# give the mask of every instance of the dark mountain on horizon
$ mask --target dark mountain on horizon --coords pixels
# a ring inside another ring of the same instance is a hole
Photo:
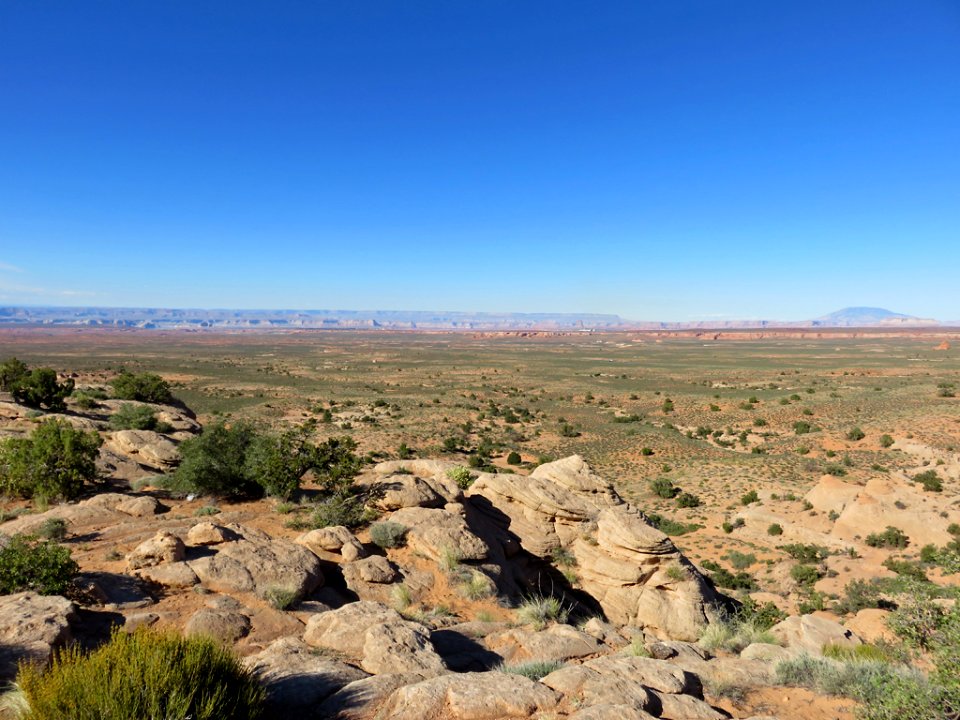
[[[302,329],[365,330],[475,331],[482,332],[517,331],[575,332],[582,331],[653,331],[833,328],[914,328],[945,326],[937,321],[893,312],[882,308],[856,307],[845,308],[813,320],[795,321],[760,320],[711,320],[682,322],[632,321],[611,314],[567,313],[497,313],[441,311],[413,311],[202,309],[0,306],[0,327],[67,326],[184,330],[288,330]]]

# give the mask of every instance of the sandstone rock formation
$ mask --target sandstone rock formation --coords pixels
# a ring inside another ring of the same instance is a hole
[[[660,636],[684,640],[696,640],[706,624],[716,617],[718,596],[696,569],[680,553],[666,535],[652,527],[637,509],[625,503],[608,483],[597,477],[579,455],[539,466],[529,477],[505,474],[482,475],[467,492],[470,502],[516,539],[527,552],[546,557],[558,548],[570,549],[577,560],[581,588],[598,601],[607,617],[615,623],[636,625]]]

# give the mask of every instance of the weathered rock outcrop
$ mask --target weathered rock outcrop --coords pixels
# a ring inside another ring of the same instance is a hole
[[[271,538],[267,534],[250,528],[237,525],[229,525],[225,528],[235,534],[238,539],[215,546],[216,550],[214,554],[188,561],[188,565],[207,589],[225,593],[236,592],[253,592],[262,596],[269,590],[281,588],[291,591],[298,597],[302,597],[324,583],[318,556],[303,547],[285,540]]]
[[[486,559],[489,553],[489,546],[470,529],[463,515],[458,512],[462,509],[459,505],[451,504],[442,509],[434,509],[415,507],[404,508],[393,513],[389,519],[409,528],[407,535],[407,545],[414,550],[422,553],[433,560],[439,561],[445,554],[453,552],[458,559],[473,561]]]
[[[29,661],[48,662],[53,650],[69,641],[72,637],[71,624],[77,618],[77,610],[73,603],[61,596],[41,596],[29,591],[0,597],[0,680],[12,680],[16,673],[19,661]]]
[[[261,652],[246,659],[245,664],[266,685],[272,707],[278,710],[296,713],[296,717],[330,717],[316,712],[316,705],[349,684],[367,677],[366,673],[346,663],[319,655],[299,639],[287,637],[276,640]]]
[[[448,674],[396,689],[377,713],[379,720],[422,720],[426,718],[449,718],[453,720],[500,720],[504,718],[527,718],[556,706],[561,697],[546,686],[518,675],[496,672]]]
[[[361,601],[346,605],[340,609],[314,615],[308,621],[304,634],[304,642],[310,646],[334,651],[355,659],[367,671],[373,674],[386,673],[415,673],[424,678],[446,672],[446,667],[431,643],[428,629],[419,624],[405,620],[395,611],[377,602]]]
[[[117,453],[128,457],[141,465],[158,470],[164,470],[174,467],[179,461],[179,452],[175,444],[161,434],[153,431],[143,430],[121,430],[111,434],[106,443],[107,448]]]
[[[507,532],[516,537],[524,549],[543,558],[559,548],[571,549],[577,561],[581,588],[597,600],[612,623],[639,626],[657,635],[680,640],[695,640],[714,616],[719,598],[695,567],[684,558],[665,534],[651,526],[638,510],[625,503],[608,483],[596,476],[578,455],[538,467],[529,477],[508,474],[482,475],[466,493],[474,505]]]
[[[811,615],[792,616],[772,627],[769,632],[788,649],[812,655],[821,655],[824,645],[856,646],[861,644],[860,638],[855,634],[835,621],[825,617],[809,614]]]

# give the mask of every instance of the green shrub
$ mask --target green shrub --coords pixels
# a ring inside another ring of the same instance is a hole
[[[745,506],[759,501],[759,497],[756,490],[752,490],[745,494],[741,498],[741,504]]]
[[[851,441],[857,442],[865,438],[866,436],[864,432],[858,427],[854,427],[846,434],[846,438]]]
[[[401,547],[405,544],[408,528],[400,523],[387,521],[373,523],[369,529],[371,541],[380,548],[392,548]]]
[[[901,549],[906,548],[909,544],[909,537],[901,530],[892,526],[888,526],[884,532],[869,534],[864,541],[868,546],[880,548],[897,548]]]
[[[59,383],[56,371],[50,368],[37,368],[31,371],[27,370],[26,365],[12,357],[0,371],[4,378],[2,382],[4,389],[9,390],[16,402],[35,409],[45,407],[52,411],[63,412],[66,408],[65,398],[71,395],[75,386],[72,378]]]
[[[202,493],[225,498],[258,497],[266,494],[286,500],[298,491],[302,476],[312,469],[318,481],[324,483],[328,492],[335,493],[348,486],[360,468],[361,461],[354,453],[357,444],[350,438],[330,438],[317,446],[307,440],[308,428],[296,428],[280,433],[259,432],[249,423],[239,422],[228,425],[221,421],[206,427],[201,434],[185,441],[180,446],[181,462],[172,479],[172,486],[177,489]]]
[[[491,579],[481,572],[475,571],[470,573],[466,580],[459,585],[460,592],[467,598],[475,601],[489,597],[495,593],[496,589]]]
[[[776,638],[768,632],[769,627],[765,627],[751,620],[733,617],[717,622],[713,622],[708,625],[699,639],[699,644],[707,650],[713,650],[722,649],[728,652],[738,653],[749,645],[755,643],[777,644]]]
[[[96,461],[102,439],[96,431],[86,432],[74,429],[69,423],[58,419],[51,419],[39,423],[29,438],[10,438],[0,442],[0,490],[3,494],[47,500],[62,498],[68,500],[77,498],[82,491],[84,483],[93,480],[97,474]]]
[[[884,448],[888,448],[892,446],[896,441],[888,434],[883,434],[879,439],[880,445]]]
[[[676,487],[670,479],[666,478],[658,478],[650,481],[650,487],[652,492],[659,497],[666,499],[671,499],[675,497],[681,492],[680,488]]]
[[[230,651],[208,638],[183,638],[176,634],[141,629],[129,634],[117,628],[106,644],[87,654],[74,645],[59,653],[49,668],[31,664],[21,665],[17,681],[29,708],[21,720],[129,720],[133,718],[183,720],[216,720],[222,718],[253,720],[262,716],[266,693],[253,676]]]
[[[550,596],[534,596],[524,601],[517,609],[517,616],[520,623],[532,625],[537,630],[541,630],[550,622],[565,623],[569,615],[569,609],[564,607],[562,602],[557,598]]]
[[[744,570],[757,563],[757,557],[752,553],[745,554],[738,551],[731,551],[727,556],[727,558],[735,570]]]
[[[159,404],[165,404],[173,401],[173,396],[169,385],[161,376],[151,373],[145,373],[135,374],[124,371],[110,382],[114,397],[120,399]]]
[[[712,560],[703,560],[702,567],[708,571],[708,576],[716,587],[734,590],[744,590],[751,591],[757,589],[757,584],[754,578],[748,573],[744,571],[740,571],[733,573]]]
[[[772,523],[767,529],[768,535],[774,536],[778,536],[783,534],[783,529],[781,525],[777,523]]]
[[[287,500],[299,491],[302,476],[311,468],[319,468],[317,455],[319,448],[306,440],[307,430],[300,428],[278,433],[257,433],[246,450],[242,472],[246,478],[260,486],[267,495]],[[352,440],[342,445],[345,454],[351,456],[355,445]],[[354,464],[359,470],[359,461],[352,457]],[[341,444],[340,440],[332,439],[326,443],[335,442]]]
[[[47,518],[40,527],[37,533],[39,537],[57,542],[63,541],[67,534],[67,521],[61,518]]]
[[[465,491],[472,483],[475,478],[467,467],[458,466],[448,469],[446,473],[447,477],[457,483],[458,487]]]
[[[270,586],[264,590],[263,597],[274,609],[281,610],[287,610],[297,603],[300,598],[297,589],[284,586]]]
[[[11,392],[16,385],[29,374],[29,369],[27,365],[15,357],[10,357],[0,365],[0,390],[4,391]]]
[[[702,504],[700,498],[693,494],[687,492],[683,492],[676,498],[677,506],[680,508],[693,508],[698,507]]]
[[[362,526],[372,519],[366,508],[362,497],[354,494],[348,490],[341,490],[317,502],[311,515],[309,527],[318,528],[337,526],[341,525],[352,529]]]
[[[512,465],[520,465],[522,461],[520,454],[515,451],[511,451],[508,455],[506,460],[507,464]]]
[[[815,566],[801,563],[796,565],[791,568],[790,575],[798,584],[803,585],[811,586],[821,578],[822,574],[820,570]]]
[[[796,435],[800,435],[807,434],[813,432],[813,426],[809,422],[803,421],[797,421],[793,423],[793,428]]]
[[[51,541],[39,540],[34,537],[15,535],[0,550],[0,596],[25,591],[30,591],[45,595],[63,594],[72,579],[80,569],[72,558],[69,550]]]
[[[819,545],[811,544],[789,544],[777,547],[795,560],[806,563],[818,563],[826,559],[831,554],[828,548]]]
[[[913,477],[913,481],[922,484],[925,491],[937,492],[941,492],[943,488],[942,481],[935,470],[927,470]]]
[[[650,524],[668,536],[678,536],[693,532],[703,527],[703,526],[696,523],[686,523],[680,522],[656,513],[647,513],[646,516]]]
[[[158,422],[153,409],[145,405],[138,405],[131,403],[124,403],[110,418],[109,423],[111,430],[157,430]]]
[[[172,477],[173,485],[179,489],[226,498],[259,497],[263,495],[263,487],[247,474],[245,463],[247,450],[253,443],[256,433],[252,425],[242,422],[228,425],[221,420],[204,428],[201,434],[185,441],[180,446],[181,463]]]
[[[496,667],[495,670],[504,673],[520,675],[534,681],[538,681],[555,671],[564,667],[564,662],[557,660],[547,660],[543,661],[532,661],[516,664],[503,664]]]

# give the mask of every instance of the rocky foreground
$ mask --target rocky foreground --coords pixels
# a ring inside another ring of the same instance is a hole
[[[770,684],[773,661],[803,653],[819,654],[825,644],[857,644],[861,640],[836,622],[817,616],[790,617],[771,631],[780,644],[752,644],[738,656],[714,657],[696,642],[709,624],[719,621],[729,604],[666,537],[576,456],[539,466],[530,476],[481,473],[465,491],[447,475],[452,463],[418,460],[383,462],[357,480],[373,488],[383,520],[403,526],[406,541],[385,549],[339,525],[299,534],[264,522],[263,508],[228,507],[212,518],[183,514],[193,506],[142,494],[107,493],[0,524],[2,535],[34,532],[51,518],[65,519],[83,569],[84,602],[24,593],[0,598],[0,671],[9,680],[20,658],[43,659],[71,639],[94,642],[110,625],[176,627],[186,634],[205,633],[234,646],[269,689],[276,714],[348,720],[551,718],[664,718],[668,720],[702,720],[748,716],[717,700],[726,686],[759,687]],[[88,570],[98,552],[100,569]]]

